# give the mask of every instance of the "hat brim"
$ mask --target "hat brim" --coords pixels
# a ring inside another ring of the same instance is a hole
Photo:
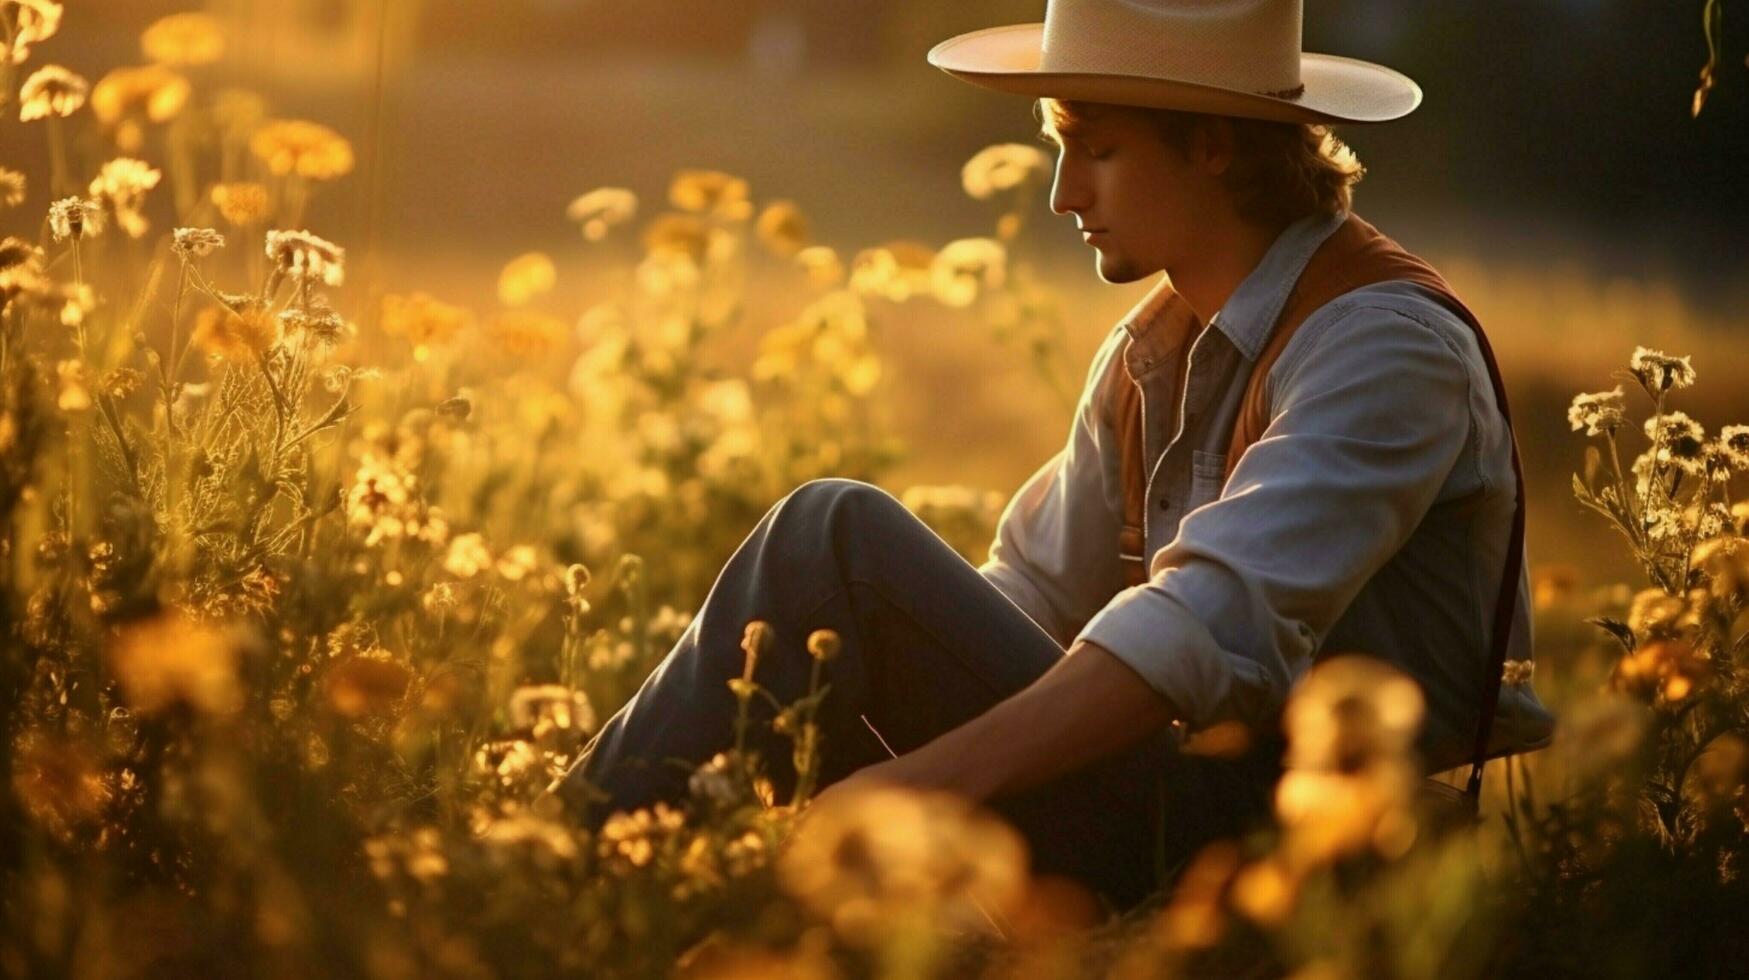
[[[929,63],[968,83],[999,91],[1030,96],[1171,109],[1290,122],[1355,123],[1385,122],[1408,115],[1422,102],[1422,90],[1412,79],[1386,66],[1345,57],[1311,53],[1301,54],[1301,79],[1305,91],[1291,99],[1163,78],[1116,74],[1044,72],[1039,70],[1044,24],[1034,23],[990,28],[956,36],[938,44],[928,54]]]

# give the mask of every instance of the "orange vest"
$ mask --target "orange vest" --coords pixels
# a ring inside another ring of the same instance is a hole
[[[1382,282],[1407,280],[1435,292],[1447,307],[1473,330],[1492,381],[1496,401],[1510,431],[1511,423],[1504,386],[1491,347],[1477,319],[1429,264],[1406,250],[1353,213],[1319,246],[1300,274],[1252,370],[1229,443],[1225,472],[1229,478],[1246,449],[1261,438],[1272,417],[1265,387],[1269,371],[1297,329],[1313,312],[1352,290]],[[1136,585],[1148,580],[1144,520],[1149,469],[1145,456],[1141,392],[1121,357],[1115,359],[1118,376],[1107,406],[1119,446],[1119,468],[1123,498],[1123,523],[1117,544],[1124,559],[1127,584]],[[1512,463],[1516,484],[1516,508],[1493,623],[1493,647],[1484,682],[1483,713],[1469,791],[1479,792],[1480,768],[1495,707],[1516,603],[1523,554],[1525,493],[1516,443],[1512,439]],[[1179,387],[1183,385],[1190,338],[1201,328],[1187,302],[1168,287],[1152,298],[1137,316],[1153,328],[1169,330],[1184,340],[1177,348]],[[1177,422],[1172,419],[1167,431],[1176,430]]]

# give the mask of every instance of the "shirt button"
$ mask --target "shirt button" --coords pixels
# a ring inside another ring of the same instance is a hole
[[[1170,510],[1170,501],[1166,498],[1162,498],[1158,501],[1162,510]]]

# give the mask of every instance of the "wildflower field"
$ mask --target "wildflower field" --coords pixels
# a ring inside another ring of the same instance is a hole
[[[558,203],[590,255],[586,269],[533,250],[502,263],[492,303],[465,303],[444,284],[363,280],[364,258],[309,223],[311,203],[357,175],[357,145],[321,121],[280,116],[264,94],[206,83],[228,46],[223,23],[201,12],[158,20],[140,39],[140,61],[89,79],[54,62],[61,18],[93,15],[49,0],[0,0],[0,940],[5,976],[746,976],[861,977],[1733,975],[1749,960],[1749,544],[1749,408],[1727,395],[1744,379],[1728,349],[1709,361],[1642,347],[1635,327],[1660,314],[1659,301],[1567,306],[1554,329],[1619,345],[1607,361],[1541,354],[1597,374],[1517,387],[1536,521],[1565,530],[1558,563],[1536,563],[1537,660],[1508,663],[1506,683],[1535,684],[1562,724],[1552,749],[1490,766],[1481,825],[1446,818],[1417,791],[1418,688],[1386,665],[1357,655],[1326,659],[1298,687],[1285,717],[1292,761],[1270,831],[1203,851],[1154,902],[1116,917],[1067,882],[1031,876],[1016,832],[953,798],[875,790],[811,810],[806,803],[821,751],[810,702],[777,707],[804,778],[793,799],[776,798],[756,756],[733,744],[693,774],[686,803],[616,815],[596,834],[581,829],[552,784],[676,641],[726,558],[771,504],[810,479],[843,476],[882,484],[975,563],[1013,487],[903,482],[916,461],[959,452],[902,428],[895,401],[963,396],[909,389],[898,375],[927,352],[895,325],[927,316],[1006,371],[1056,439],[1085,369],[1070,301],[1025,252],[1052,164],[1036,145],[996,144],[966,160],[960,180],[990,221],[946,242],[817,242],[805,209],[718,170],[679,170],[659,200],[607,185]],[[1452,279],[1490,326],[1555,287],[1454,264]],[[748,624],[745,676],[722,697],[756,700],[768,627]],[[1524,323],[1495,333],[1508,374],[1540,355]],[[821,668],[839,644],[823,630],[805,639]]]

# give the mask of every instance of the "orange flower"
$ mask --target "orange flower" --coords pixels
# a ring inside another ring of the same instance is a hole
[[[282,330],[280,320],[258,304],[248,303],[235,310],[224,307],[208,307],[197,316],[190,342],[203,352],[237,363],[253,363],[279,341]]]
[[[141,713],[156,713],[179,703],[210,714],[231,714],[242,706],[242,690],[237,675],[237,647],[222,632],[192,620],[180,612],[168,612],[122,629],[107,650],[109,665],[127,701]]]
[[[257,224],[266,217],[269,206],[267,190],[261,184],[250,182],[233,182],[213,185],[210,196],[213,202],[225,220],[234,226],[245,227]]]
[[[338,714],[351,718],[388,713],[402,698],[411,684],[413,675],[407,667],[393,660],[386,651],[379,649],[351,657],[337,664],[328,671],[325,678],[325,689],[329,704]]]
[[[250,151],[266,164],[275,176],[285,176],[293,173],[311,180],[330,180],[351,172],[355,161],[351,144],[328,126],[304,120],[274,120],[263,125],[253,133],[250,139]]]
[[[220,59],[225,51],[225,38],[216,18],[204,13],[181,13],[164,17],[151,24],[141,35],[141,46],[146,56],[153,61],[170,66],[196,66],[209,64]]]

